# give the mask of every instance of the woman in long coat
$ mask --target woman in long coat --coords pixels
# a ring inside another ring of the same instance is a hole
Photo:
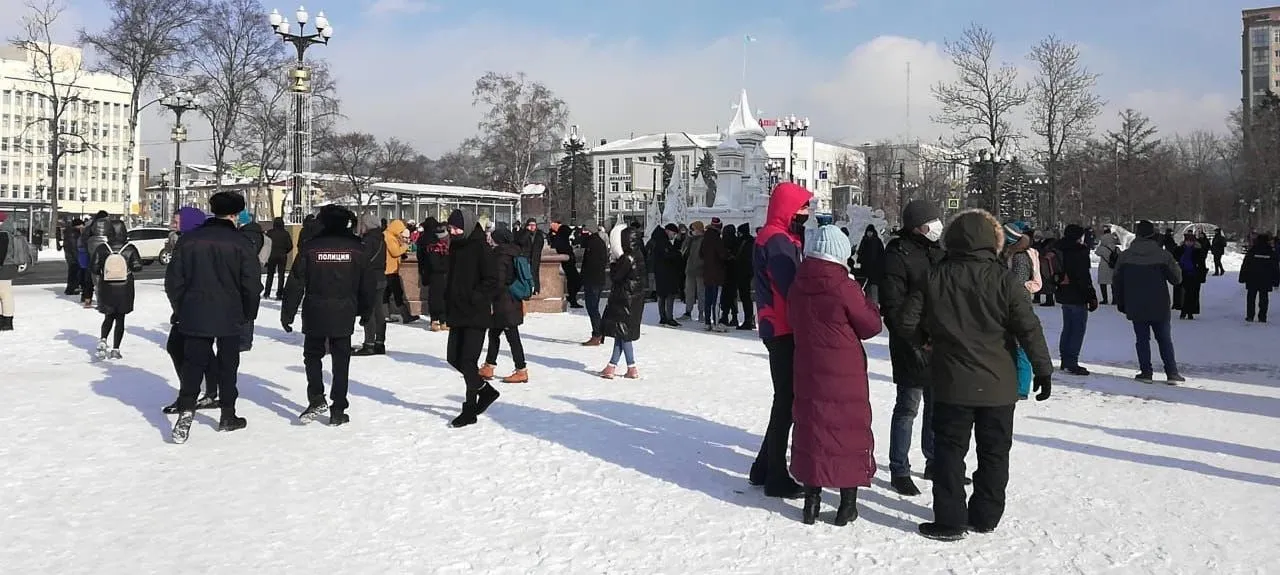
[[[794,429],[790,472],[805,488],[804,523],[816,522],[823,487],[840,488],[841,498],[834,524],[843,525],[856,518],[857,487],[869,487],[876,471],[866,354],[861,342],[880,334],[882,326],[878,307],[867,298],[858,283],[848,275],[847,261],[852,248],[846,235],[835,226],[827,225],[819,229],[808,246],[787,299],[788,315],[795,337],[794,399],[793,404]]]
[[[1208,272],[1207,265],[1208,250],[1197,241],[1194,235],[1189,232],[1184,235],[1184,242],[1173,249],[1172,253],[1183,273],[1182,282],[1174,288],[1174,296],[1173,309],[1180,309],[1180,319],[1194,319],[1194,316],[1200,314],[1200,299],[1201,285],[1206,281]]]
[[[505,336],[510,348],[515,372],[501,380],[505,383],[527,383],[529,379],[524,351],[518,327],[524,322],[523,302],[519,300],[511,293],[509,288],[516,278],[515,257],[527,253],[528,247],[515,243],[515,237],[512,231],[503,226],[493,231],[491,237],[495,245],[489,257],[496,258],[496,265],[500,289],[493,302],[493,324],[488,331],[487,351],[485,363],[480,367],[480,374],[487,380],[494,379],[500,347],[500,337]]]
[[[625,377],[633,379],[640,377],[635,363],[633,342],[639,339],[645,300],[644,280],[645,276],[644,261],[641,248],[642,242],[638,230],[619,224],[610,234],[610,251],[615,258],[610,271],[612,288],[603,314],[601,330],[603,335],[614,339],[613,353],[609,363],[600,374],[602,378],[613,379],[618,362],[624,355],[628,365]]]
[[[429,219],[427,223],[430,227],[425,228],[420,239],[421,246],[418,252],[418,258],[420,278],[424,285],[427,298],[427,308],[431,320],[430,331],[443,331],[448,330],[446,311],[445,291],[448,284],[450,238],[446,225]]]
[[[142,270],[143,264],[137,249],[128,242],[126,225],[120,220],[111,220],[108,225],[106,233],[106,242],[97,246],[91,261],[91,269],[97,284],[97,310],[105,317],[101,327],[97,355],[98,359],[120,359],[121,355],[119,351],[125,327],[125,317],[135,309],[135,274]],[[128,273],[124,282],[108,282],[103,279],[104,268],[108,257],[115,252],[123,256],[128,266]],[[107,340],[109,334],[113,335],[109,350]]]
[[[1100,288],[1100,304],[1105,305],[1109,304],[1109,290],[1115,271],[1109,263],[1113,253],[1117,258],[1120,251],[1118,236],[1108,230],[1104,232],[1094,253],[1099,257],[1097,277]]]

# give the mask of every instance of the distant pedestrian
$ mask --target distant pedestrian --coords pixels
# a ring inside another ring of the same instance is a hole
[[[478,419],[501,394],[479,374],[479,363],[493,319],[493,300],[501,288],[494,258],[490,256],[485,234],[472,211],[460,209],[452,212],[447,221],[451,238],[449,261],[448,284],[445,298],[450,326],[446,355],[448,363],[463,376],[466,387],[466,395],[461,412],[451,423],[452,427],[462,427],[476,423]]]
[[[610,233],[610,249],[614,259],[610,270],[611,290],[601,321],[601,334],[614,340],[613,350],[609,362],[599,375],[605,379],[614,379],[620,361],[625,359],[628,365],[624,377],[635,379],[640,377],[635,359],[634,342],[639,339],[645,299],[646,300],[644,259],[639,248],[642,243],[641,230],[619,224]]]
[[[1153,335],[1156,340],[1169,385],[1185,382],[1178,369],[1171,331],[1171,302],[1169,286],[1182,284],[1183,269],[1166,248],[1152,221],[1142,220],[1135,226],[1136,237],[1128,249],[1121,253],[1116,269],[1113,283],[1117,308],[1133,324],[1136,340],[1136,349],[1140,371],[1134,379],[1151,384],[1153,377],[1150,344]]]
[[[275,299],[279,300],[283,299],[283,291],[286,279],[286,267],[290,253],[293,251],[293,240],[282,217],[272,219],[272,228],[265,233],[271,242],[271,252],[265,266],[266,276],[263,298],[271,298],[273,279],[278,278]]]
[[[1239,273],[1239,282],[1246,285],[1246,322],[1258,321],[1262,323],[1267,323],[1270,291],[1280,286],[1280,262],[1269,234],[1260,234],[1244,257]]]
[[[125,317],[134,310],[135,298],[135,274],[142,270],[143,264],[137,248],[128,242],[126,226],[123,221],[116,219],[109,222],[106,243],[99,246],[93,256],[91,265],[94,276],[98,278],[97,297],[97,309],[104,316],[97,351],[98,359],[121,359],[120,348],[125,328]],[[107,339],[109,334],[113,334],[109,348]]]

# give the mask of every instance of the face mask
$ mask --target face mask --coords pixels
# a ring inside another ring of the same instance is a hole
[[[942,236],[943,230],[943,226],[940,220],[935,219],[925,224],[927,230],[924,235],[930,242],[938,242]]]
[[[796,235],[802,235],[804,232],[805,223],[809,220],[809,214],[795,214],[790,222],[789,231]]]

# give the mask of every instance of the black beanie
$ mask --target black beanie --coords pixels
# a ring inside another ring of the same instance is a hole
[[[464,216],[460,210],[455,209],[447,219],[447,224],[456,228],[466,231],[471,231],[466,229],[466,225]]]
[[[210,197],[209,202],[210,210],[215,217],[225,217],[238,214],[244,210],[246,205],[244,197],[237,193],[224,191],[216,193]]]
[[[1150,238],[1156,236],[1156,229],[1153,223],[1147,220],[1142,220],[1137,223],[1135,230],[1136,236],[1144,238]]]
[[[902,216],[903,228],[907,230],[913,230],[922,226],[931,221],[941,219],[941,212],[936,204],[927,200],[921,199],[917,199],[909,202],[903,211]]]
[[[669,232],[678,233],[679,229],[677,225],[673,223],[670,223],[664,226],[664,230]]]
[[[348,229],[355,220],[355,216],[351,211],[344,207],[332,204],[322,206],[316,219],[324,230],[329,231],[339,231]]]
[[[1085,235],[1085,231],[1083,227],[1077,224],[1069,224],[1064,228],[1063,239],[1069,242],[1075,242],[1081,239]]]

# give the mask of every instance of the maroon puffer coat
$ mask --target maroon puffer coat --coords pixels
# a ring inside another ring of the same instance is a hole
[[[794,395],[793,414],[795,423],[792,448],[791,471],[796,480],[807,486],[841,488],[870,486],[876,467],[873,454],[872,415],[869,396],[866,355],[861,342],[881,333],[882,325],[878,307],[864,297],[862,289],[843,265],[811,257],[801,263],[787,301],[789,317],[795,339]]]

